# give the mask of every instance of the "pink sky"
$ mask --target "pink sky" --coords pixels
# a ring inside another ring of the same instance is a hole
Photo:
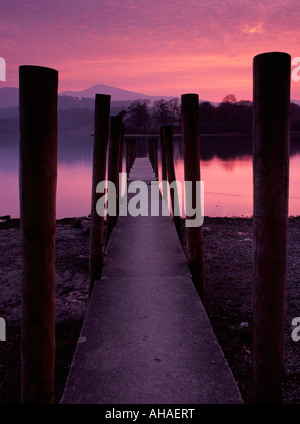
[[[1,0],[0,29],[0,56],[6,60],[6,82],[0,82],[0,86],[18,86],[18,66],[26,64],[52,67],[60,71],[59,91],[84,89],[99,83],[153,95],[179,96],[188,92],[198,93],[200,98],[218,102],[228,93],[234,93],[238,99],[252,99],[252,59],[257,54],[269,51],[281,51],[289,53],[292,58],[300,56],[299,38],[300,4],[292,0],[235,1],[229,0],[67,0]],[[291,98],[300,100],[300,82],[292,82]]]

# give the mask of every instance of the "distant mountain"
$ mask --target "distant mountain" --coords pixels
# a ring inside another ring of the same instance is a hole
[[[152,96],[145,94],[130,91],[122,89],[101,84],[97,84],[87,89],[80,91],[65,91],[60,93],[60,95],[64,95],[82,98],[94,98],[96,94],[104,94],[111,95],[111,101],[129,101],[127,100],[133,101],[139,99],[148,99],[152,102],[158,100],[162,98],[165,100],[169,100],[175,97],[156,96]]]
[[[85,98],[94,99],[96,94],[107,94],[111,95],[111,102],[119,101],[117,102],[123,101],[121,102],[133,101],[139,99],[148,99],[152,102],[162,99],[162,98],[167,101],[175,97],[157,96],[152,96],[145,94],[134,92],[113,87],[101,84],[98,84],[91,87],[81,91],[68,91],[60,92],[58,96],[68,96],[78,98]],[[0,90],[0,108],[4,108],[9,107],[18,106],[19,100],[19,89],[11,87],[5,87]]]
[[[82,106],[90,108],[94,106],[94,102],[95,94],[107,94],[111,95],[111,101],[120,103],[116,106],[128,107],[129,102],[139,99],[148,99],[152,102],[162,99],[167,101],[176,97],[157,96],[153,96],[121,89],[101,84],[97,84],[87,89],[80,91],[66,91],[59,93],[59,96],[63,97],[59,103],[64,109],[67,108],[68,102],[65,96],[74,97],[80,99],[90,99],[82,102]],[[4,87],[0,89],[0,108],[17,107],[19,103],[19,89],[14,87]],[[290,101],[300,106],[300,100],[295,100],[293,99]],[[220,104],[215,102],[209,102],[215,106]],[[70,98],[70,107],[72,103]],[[200,102],[207,100],[200,100]]]
[[[295,100],[291,99],[291,102],[296,104],[300,106],[300,100]]]

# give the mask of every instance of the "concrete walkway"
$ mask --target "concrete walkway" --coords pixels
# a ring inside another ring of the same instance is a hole
[[[192,404],[243,403],[239,391],[209,322],[208,318],[192,282],[183,252],[171,217],[134,217],[128,216],[119,218],[108,245],[106,263],[101,280],[96,282],[77,347],[61,403],[138,404]],[[128,180],[154,180],[154,175],[148,158],[137,158]]]

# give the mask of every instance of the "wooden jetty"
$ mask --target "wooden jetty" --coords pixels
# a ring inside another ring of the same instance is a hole
[[[162,404],[243,403],[239,391],[212,329],[202,303],[204,299],[204,272],[202,227],[193,227],[186,230],[187,259],[183,252],[173,218],[162,213],[154,216],[125,216],[119,208],[112,221],[110,238],[103,239],[104,222],[92,212],[89,305],[61,403],[82,403],[125,404],[129,403]],[[255,56],[253,63],[254,79],[253,102],[253,183],[254,187],[252,317],[252,378],[254,403],[280,403],[284,358],[287,232],[289,174],[289,120],[291,56],[281,52],[269,52]],[[55,250],[57,163],[57,90],[58,72],[54,69],[32,66],[20,66],[20,208],[22,243],[22,286],[21,403],[54,403],[55,327]],[[182,98],[185,180],[195,184],[200,178],[198,94],[185,94]],[[95,142],[103,145],[94,145],[93,193],[99,178],[105,175],[109,109],[108,98],[98,97],[95,107]],[[157,182],[157,140],[151,140],[149,157],[141,158],[135,140],[127,141],[126,169],[131,181]],[[108,170],[109,179],[117,188],[122,162],[124,127],[120,116],[111,118]],[[174,181],[169,129],[160,130],[162,180]],[[148,198],[148,208],[161,206],[164,201],[160,195],[153,206]],[[104,257],[104,245],[107,249],[106,264],[102,264]],[[94,210],[95,197],[91,201]]]
[[[100,281],[96,280],[61,402],[65,404],[196,404],[242,403],[241,396],[192,281],[190,272],[171,216],[163,216],[120,216],[108,243],[106,261]],[[155,175],[148,158],[137,158],[131,169],[128,180],[155,181]],[[165,201],[160,197],[159,202]]]

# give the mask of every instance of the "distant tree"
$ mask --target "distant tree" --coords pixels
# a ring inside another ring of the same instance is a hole
[[[171,126],[173,126],[175,122],[177,122],[179,126],[181,123],[181,106],[178,98],[173,98],[167,102],[167,107],[169,111],[170,123]]]
[[[233,104],[237,102],[237,100],[234,94],[229,94],[227,95],[223,98],[222,103],[228,103]]]
[[[130,126],[136,131],[140,133],[146,132],[149,124],[150,116],[150,108],[149,106],[150,100],[146,99],[138,99],[131,103],[128,109],[127,121]]]
[[[181,107],[178,98],[174,98],[166,102],[163,98],[153,103],[152,112],[152,117],[154,122],[159,126],[169,125],[172,126],[176,123],[180,124],[181,116]]]
[[[164,126],[169,124],[170,118],[170,111],[168,107],[168,103],[163,99],[159,99],[161,100],[156,101],[153,103],[152,112],[152,116],[155,122],[160,126]]]
[[[300,131],[300,107],[298,104],[291,102],[290,105],[290,122],[291,130],[294,131]]]
[[[211,119],[214,113],[215,109],[213,105],[209,102],[208,101],[204,101],[199,104],[199,110],[201,117],[201,119],[206,120],[207,120]]]
[[[252,102],[249,100],[240,100],[236,102],[236,105],[241,106],[248,107],[252,107]]]
[[[121,110],[117,115],[117,116],[121,116],[122,119],[126,118],[125,117],[128,113],[129,112],[125,110]]]
[[[203,133],[210,133],[214,132],[215,122],[215,107],[209,102],[208,101],[204,101],[199,104],[200,125],[200,131]]]

